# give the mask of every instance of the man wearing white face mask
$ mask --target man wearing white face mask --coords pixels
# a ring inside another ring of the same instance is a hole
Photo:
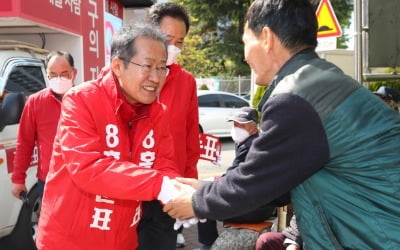
[[[233,169],[237,167],[239,163],[244,161],[248,151],[251,145],[253,140],[258,137],[258,114],[256,110],[250,107],[242,107],[232,118],[227,121],[229,122],[233,122],[231,133],[232,138],[235,143],[235,158],[231,166],[227,170]]]
[[[49,81],[49,88],[46,88],[32,95],[27,100],[23,112],[21,116],[17,139],[13,173],[11,177],[12,183],[12,194],[19,199],[22,192],[27,192],[25,184],[26,172],[30,165],[31,159],[35,146],[37,146],[38,162],[37,175],[38,181],[39,195],[43,197],[43,191],[46,178],[48,172],[53,143],[56,132],[61,109],[61,100],[63,95],[71,88],[76,77],[77,71],[74,67],[74,60],[70,53],[62,51],[53,51],[48,54],[45,61],[46,70]]]
[[[266,204],[243,215],[223,220],[223,223],[226,230],[219,235],[217,229],[217,225],[215,220],[208,219],[205,223],[198,223],[198,238],[202,246],[195,250],[224,249],[254,249],[258,236],[268,228],[269,224],[265,220],[272,216],[275,211],[275,206]],[[231,136],[235,143],[235,157],[231,166],[227,168],[227,172],[237,168],[241,162],[244,162],[252,143],[258,136],[258,112],[254,109],[250,107],[243,107],[231,118],[227,120],[232,123]]]
[[[180,66],[177,61],[190,26],[188,14],[184,7],[175,3],[166,2],[153,4],[148,13],[147,21],[158,27],[166,37],[168,43],[167,52],[168,50],[167,64],[170,70],[163,88],[159,96],[159,101],[166,106],[167,114],[170,118],[170,131],[173,138],[174,154],[174,161],[179,169],[182,177],[198,178],[197,163],[200,154],[199,149],[199,133],[198,106],[196,84],[194,77]],[[139,228],[139,250],[155,249],[174,250],[178,247],[183,247],[185,243],[181,230],[175,231],[173,227],[175,220],[162,211],[162,208],[158,201],[143,202],[143,216]]]

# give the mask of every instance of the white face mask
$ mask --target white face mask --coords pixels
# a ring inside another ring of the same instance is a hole
[[[168,56],[166,64],[167,66],[172,64],[176,62],[177,60],[177,58],[181,52],[181,49],[173,45],[168,45],[167,49],[168,53]]]
[[[57,94],[63,95],[64,94],[72,87],[73,87],[72,79],[68,79],[63,77],[55,77],[49,80],[49,86],[52,90],[54,92]]]
[[[231,130],[231,134],[232,138],[235,142],[235,143],[239,144],[246,140],[250,135],[250,134],[247,130],[237,127],[233,126]]]

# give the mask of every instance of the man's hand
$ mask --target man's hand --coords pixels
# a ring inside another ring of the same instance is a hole
[[[18,199],[20,199],[20,194],[23,190],[26,194],[27,193],[27,189],[25,185],[26,184],[20,184],[12,183],[11,191],[13,195],[14,196]]]
[[[164,206],[163,211],[168,213],[171,217],[178,219],[182,221],[191,218],[195,216],[194,213],[192,206],[192,196],[195,191],[195,189],[191,186],[184,184],[180,180],[176,179],[182,183],[175,183],[174,185],[179,191],[179,195],[172,199]],[[195,182],[193,181],[189,181],[194,184]],[[187,179],[190,180],[196,180],[194,179]],[[178,178],[181,179],[186,179],[184,178]]]
[[[201,185],[202,187],[203,182],[197,179],[189,178],[176,177],[178,178],[174,179],[183,184],[184,184],[188,185],[197,190]]]

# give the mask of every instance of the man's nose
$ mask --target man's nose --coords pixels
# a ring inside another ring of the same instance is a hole
[[[160,82],[161,77],[159,73],[154,69],[152,69],[149,74],[149,79],[154,82]]]

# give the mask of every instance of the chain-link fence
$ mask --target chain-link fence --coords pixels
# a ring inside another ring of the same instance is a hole
[[[251,90],[251,77],[249,76],[236,76],[238,77],[222,78],[197,78],[196,80],[198,89],[205,89],[205,85],[206,87],[208,88],[206,89],[223,91],[233,93],[242,96],[249,94]]]

